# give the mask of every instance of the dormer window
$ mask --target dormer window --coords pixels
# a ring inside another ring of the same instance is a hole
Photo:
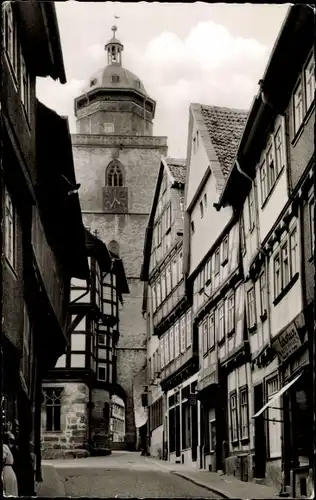
[[[136,87],[139,88],[140,88],[140,81],[138,80],[136,80]]]
[[[115,74],[113,75],[112,76],[112,82],[114,83],[118,83],[119,81],[119,76]]]
[[[90,80],[90,87],[94,86],[94,84],[95,86],[97,82],[96,78],[94,78]]]

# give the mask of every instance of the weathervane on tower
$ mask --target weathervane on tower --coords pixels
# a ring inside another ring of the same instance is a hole
[[[108,55],[108,63],[109,65],[113,64],[117,64],[121,65],[121,53],[123,50],[123,46],[119,40],[117,39],[115,35],[117,30],[118,29],[116,24],[114,24],[111,28],[111,29],[113,33],[111,40],[105,45],[105,50],[107,51]],[[116,15],[114,15],[114,20],[120,19],[120,17]]]

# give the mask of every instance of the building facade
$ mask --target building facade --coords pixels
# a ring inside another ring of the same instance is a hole
[[[236,424],[235,413],[226,413],[230,402],[236,407],[240,397],[248,403],[250,365],[246,363],[248,352],[244,330],[244,289],[239,249],[240,239],[240,229],[238,220],[229,206],[219,212],[217,205],[220,193],[230,168],[230,162],[236,151],[247,115],[244,111],[197,104],[191,104],[190,108],[186,186],[185,187],[186,222],[184,238],[185,269],[187,294],[192,291],[193,299],[192,316],[194,337],[198,339],[199,352],[198,395],[199,441],[198,468],[214,471],[230,470],[231,464],[230,455],[232,445],[235,441]],[[248,439],[246,419],[243,423],[245,451],[247,449]]]
[[[192,398],[196,403],[197,367],[197,346],[193,343],[190,297],[186,296],[183,272],[183,225],[185,162],[168,158],[162,158],[152,210],[149,220],[145,245],[142,278],[145,282],[145,291],[143,309],[147,316],[148,332],[148,375],[149,437],[150,453],[177,463],[192,463],[196,461],[198,432],[197,407],[191,404]]]
[[[314,128],[315,60],[313,52],[313,11],[307,6],[294,6],[289,11],[261,82],[261,88],[254,101],[232,170],[222,195],[221,205],[230,203],[239,214],[244,233],[244,245],[242,249],[246,297],[247,323],[251,356],[252,399],[251,422],[253,437],[252,447],[254,451],[252,477],[271,483],[294,498],[310,494],[313,451],[311,436],[313,427],[312,407],[309,403],[312,399],[312,382],[313,308],[314,292],[312,283],[314,275],[313,261],[314,243],[314,198],[312,186],[314,177]],[[292,65],[293,50],[295,49],[296,65]],[[238,181],[238,194],[234,187]]]
[[[124,48],[115,35],[116,27],[113,27],[113,37],[106,46],[107,66],[92,76],[83,92],[75,101],[75,112],[77,120],[77,133],[72,136],[74,161],[78,180],[81,184],[80,199],[84,223],[93,232],[97,229],[99,238],[118,253],[123,261],[130,291],[120,318],[120,337],[117,349],[117,380],[124,393],[126,438],[126,447],[135,447],[136,439],[132,382],[135,375],[144,365],[146,358],[146,322],[141,315],[142,288],[140,274],[146,226],[151,207],[161,156],[167,149],[166,138],[153,136],[153,123],[156,103],[149,96],[139,78],[123,67],[122,62]]]
[[[66,341],[65,329],[71,277],[84,278],[88,271],[84,247],[84,233],[78,196],[75,191],[71,193],[76,183],[73,165],[69,157],[71,145],[67,121],[37,101],[35,90],[36,77],[50,77],[62,83],[66,82],[56,16],[53,3],[27,3],[3,2],[1,16],[3,37],[1,47],[1,213],[2,217],[1,280],[1,365],[3,380],[3,407],[5,421],[1,431],[11,431],[15,436],[18,447],[14,451],[15,467],[18,483],[19,495],[32,496],[35,489],[35,479],[41,480],[41,441],[40,428],[41,382],[46,370],[54,366],[59,356],[64,352]]]
[[[86,246],[90,275],[88,280],[72,279],[67,330],[68,346],[65,353],[58,360],[54,369],[48,372],[43,383],[42,428],[43,452],[44,458],[79,457],[91,455],[109,454],[111,450],[110,429],[110,411],[112,393],[116,386],[116,347],[119,337],[119,313],[122,295],[129,292],[122,262],[116,255],[109,251],[103,242],[86,230]]]

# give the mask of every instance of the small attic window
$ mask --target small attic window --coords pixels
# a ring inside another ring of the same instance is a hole
[[[90,80],[90,87],[94,86],[97,82],[97,80],[98,79],[94,78]]]
[[[118,83],[119,81],[119,76],[115,74],[113,75],[112,76],[112,82],[114,83]]]
[[[139,88],[140,88],[140,81],[138,80],[136,80],[136,87]]]

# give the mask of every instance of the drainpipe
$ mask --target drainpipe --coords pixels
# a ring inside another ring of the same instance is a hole
[[[4,398],[3,389],[3,378],[4,374],[3,365],[3,343],[4,339],[3,328],[3,249],[3,232],[4,228],[3,207],[3,133],[4,129],[2,108],[3,100],[3,84],[2,79],[3,70],[2,72],[3,50],[3,38],[1,35],[0,40],[0,447],[1,457],[2,459],[3,439],[3,402]],[[0,463],[0,498],[3,498],[3,483],[2,478],[3,462],[1,458]],[[3,30],[3,12],[5,8],[5,3],[1,0],[0,4],[1,8],[0,19],[0,34]]]

